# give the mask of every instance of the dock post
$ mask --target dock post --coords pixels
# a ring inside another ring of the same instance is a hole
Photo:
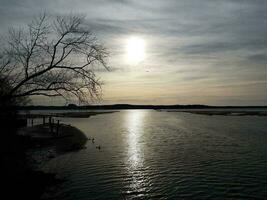
[[[50,115],[49,117],[49,121],[50,133],[54,133],[53,132],[52,119]]]
[[[33,128],[33,117],[31,120],[31,125]]]
[[[43,125],[45,125],[45,116],[43,116]]]
[[[56,133],[58,137],[59,134],[59,120],[57,120],[57,124]]]
[[[52,116],[52,133],[54,133],[54,126],[55,128],[54,118]]]

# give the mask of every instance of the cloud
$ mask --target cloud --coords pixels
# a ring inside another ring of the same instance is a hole
[[[267,60],[267,0],[261,0],[179,0],[155,0],[151,1],[135,0],[51,0],[45,1],[37,0],[0,0],[1,5],[0,10],[1,14],[0,23],[1,28],[0,33],[4,33],[10,25],[18,25],[29,22],[31,18],[44,10],[54,15],[70,13],[82,13],[86,15],[87,24],[102,42],[104,42],[111,52],[110,64],[114,69],[111,75],[100,69],[96,72],[101,74],[108,84],[104,87],[109,88],[108,83],[118,91],[123,86],[131,88],[136,87],[137,92],[133,98],[129,97],[128,101],[145,102],[147,98],[153,98],[145,95],[152,89],[158,94],[153,94],[157,100],[163,91],[166,98],[160,98],[160,102],[174,102],[180,99],[175,97],[181,95],[182,86],[187,88],[187,94],[182,101],[190,100],[190,94],[193,98],[195,92],[206,87],[205,98],[194,96],[197,104],[197,97],[201,103],[209,102],[218,103],[236,104],[241,98],[236,97],[237,93],[247,94],[249,97],[247,102],[262,104],[263,100],[267,98],[267,94],[262,92],[267,84],[252,84],[258,80],[263,81],[267,80],[266,64]],[[128,66],[123,59],[125,40],[132,35],[137,35],[144,38],[147,42],[146,59],[140,66]],[[118,92],[117,97],[110,94],[105,99],[110,102],[121,99]],[[234,86],[234,90],[229,90],[229,96],[224,98],[223,90],[218,87],[228,88]],[[221,100],[219,97],[213,98],[212,92],[221,91]],[[162,85],[169,90],[156,89]],[[122,90],[127,93],[127,88]]]
[[[264,54],[254,54],[250,56],[248,56],[248,60],[255,63],[255,62],[258,63],[266,65],[267,63],[267,52]]]

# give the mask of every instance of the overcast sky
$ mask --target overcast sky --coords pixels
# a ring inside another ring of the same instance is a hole
[[[81,13],[85,15],[87,24],[99,39],[104,43],[111,53],[109,62],[113,72],[98,72],[105,84],[103,88],[103,104],[120,103],[147,104],[199,104],[222,105],[267,105],[267,0],[152,0],[148,1],[140,0],[13,0],[0,0],[0,33],[4,35],[10,26],[19,26],[29,22],[35,16],[44,11],[54,15],[72,13]],[[145,59],[137,65],[131,65],[125,61],[125,52],[127,40],[133,36],[141,38],[145,41],[146,51]],[[37,98],[34,103],[39,104],[48,103],[52,100]]]

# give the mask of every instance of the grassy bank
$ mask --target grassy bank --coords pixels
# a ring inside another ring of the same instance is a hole
[[[38,166],[59,155],[71,151],[78,150],[84,147],[87,139],[81,131],[74,127],[68,125],[62,124],[59,127],[57,136],[56,134],[50,132],[49,125],[45,124],[46,125],[38,125],[33,127],[20,129],[17,134],[7,140],[8,145],[4,148],[1,148],[1,177],[4,184],[3,191],[5,195],[7,195],[8,199],[19,198],[32,199],[36,200],[39,199],[49,186],[53,186],[62,182],[63,181],[56,178],[56,174],[51,174],[45,173],[39,170]],[[36,156],[42,154],[42,156]]]

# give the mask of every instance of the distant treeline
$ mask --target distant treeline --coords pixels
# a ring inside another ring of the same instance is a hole
[[[17,108],[20,110],[67,110],[71,109],[75,110],[92,109],[97,109],[101,110],[105,109],[107,110],[122,109],[206,109],[213,108],[222,109],[243,108],[267,108],[267,106],[218,106],[198,105],[138,105],[124,104],[104,105],[87,105],[79,106],[74,104],[70,104],[66,106],[21,106]]]

